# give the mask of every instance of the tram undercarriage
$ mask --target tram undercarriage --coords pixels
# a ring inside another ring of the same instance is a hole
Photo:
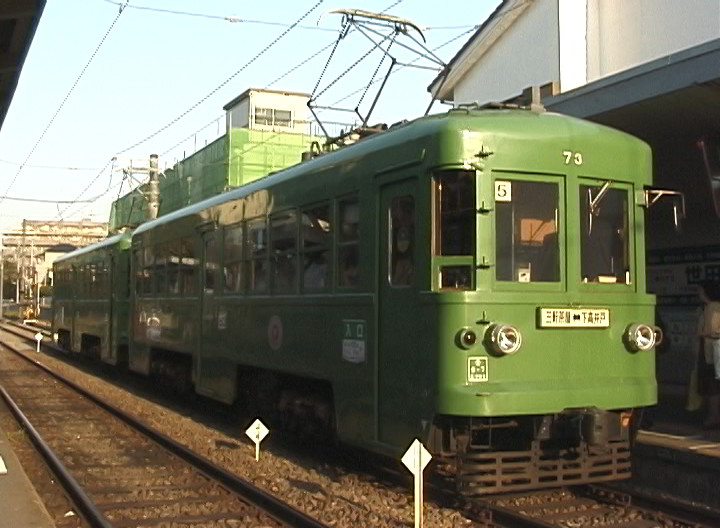
[[[636,428],[637,411],[606,411],[592,409],[575,409],[552,415],[481,418],[439,417],[435,422],[430,440],[431,449],[441,457],[449,471],[454,473],[459,493],[470,495],[484,494],[624,479],[631,476],[631,445]]]

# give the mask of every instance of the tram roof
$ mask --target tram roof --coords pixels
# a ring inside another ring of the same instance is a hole
[[[273,173],[248,184],[201,201],[142,224],[133,232],[133,236],[226,202],[244,197],[273,185],[307,173],[318,172],[337,164],[346,163],[379,149],[391,148],[420,137],[436,134],[446,130],[458,121],[481,118],[488,119],[487,130],[495,132],[501,131],[497,121],[491,125],[492,117],[499,118],[508,123],[508,116],[514,116],[514,119],[525,119],[540,116],[543,120],[543,126],[556,127],[564,134],[568,134],[568,122],[575,122],[586,127],[605,129],[609,133],[624,136],[631,140],[641,142],[625,132],[607,127],[571,116],[550,112],[536,112],[523,108],[455,108],[447,112],[419,118],[392,126],[389,130],[366,137],[353,144]],[[457,131],[466,129],[458,126]]]
[[[82,247],[55,259],[54,263],[60,263],[67,260],[74,259],[81,256],[89,254],[99,249],[110,247],[117,245],[122,249],[128,248],[130,244],[131,232],[125,232],[107,238],[99,242],[94,243],[90,245]]]

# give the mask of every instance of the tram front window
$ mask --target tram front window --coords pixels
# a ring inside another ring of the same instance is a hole
[[[558,236],[558,214],[559,192],[557,183],[511,180],[495,180],[496,228],[496,279],[500,281],[523,282],[558,282],[560,278],[559,245]]]
[[[436,174],[434,178],[434,241],[433,254],[438,257],[445,257],[439,267],[438,286],[443,289],[471,289],[473,285],[473,274],[476,239],[476,208],[475,171],[461,170],[447,170]]]
[[[596,186],[580,185],[581,270],[582,282],[630,284],[628,226],[628,194],[625,189],[611,188],[611,182]]]

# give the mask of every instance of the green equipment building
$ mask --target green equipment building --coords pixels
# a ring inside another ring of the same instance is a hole
[[[304,152],[309,151],[312,141],[325,141],[310,134],[307,103],[310,94],[302,93],[255,89],[249,89],[224,106],[226,121],[226,133],[196,152],[177,163],[171,168],[161,172],[157,180],[158,193],[157,216],[162,216],[185,206],[243,185],[300,162]],[[137,226],[151,217],[148,206],[152,185],[149,181],[121,197],[113,203],[110,215],[110,233],[118,232],[124,228]]]

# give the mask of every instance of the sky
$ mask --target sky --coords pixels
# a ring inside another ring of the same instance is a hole
[[[268,0],[261,2],[222,0],[47,0],[14,96],[0,134],[0,231],[16,228],[23,220],[80,220],[107,221],[112,201],[129,190],[128,181],[123,181],[123,169],[145,163],[151,153],[159,154],[159,167],[168,167],[225,132],[223,106],[249,88],[265,88],[317,94],[374,46],[360,31],[351,31],[339,43],[324,75],[320,78],[341,28],[342,16],[328,12],[333,9],[358,9],[408,18],[423,30],[427,47],[447,63],[501,2],[497,0],[329,0]],[[429,69],[395,68],[369,121],[390,123],[423,115],[431,99],[426,88],[438,73]],[[356,107],[382,56],[377,50],[317,97],[317,104]],[[434,65],[402,47],[399,42],[420,49],[402,34],[391,51],[399,61],[428,67]],[[369,89],[359,108],[366,113],[379,83]],[[347,114],[326,115],[328,120],[343,120]],[[448,108],[435,102],[432,113]],[[380,77],[387,70],[387,59],[380,68]]]

